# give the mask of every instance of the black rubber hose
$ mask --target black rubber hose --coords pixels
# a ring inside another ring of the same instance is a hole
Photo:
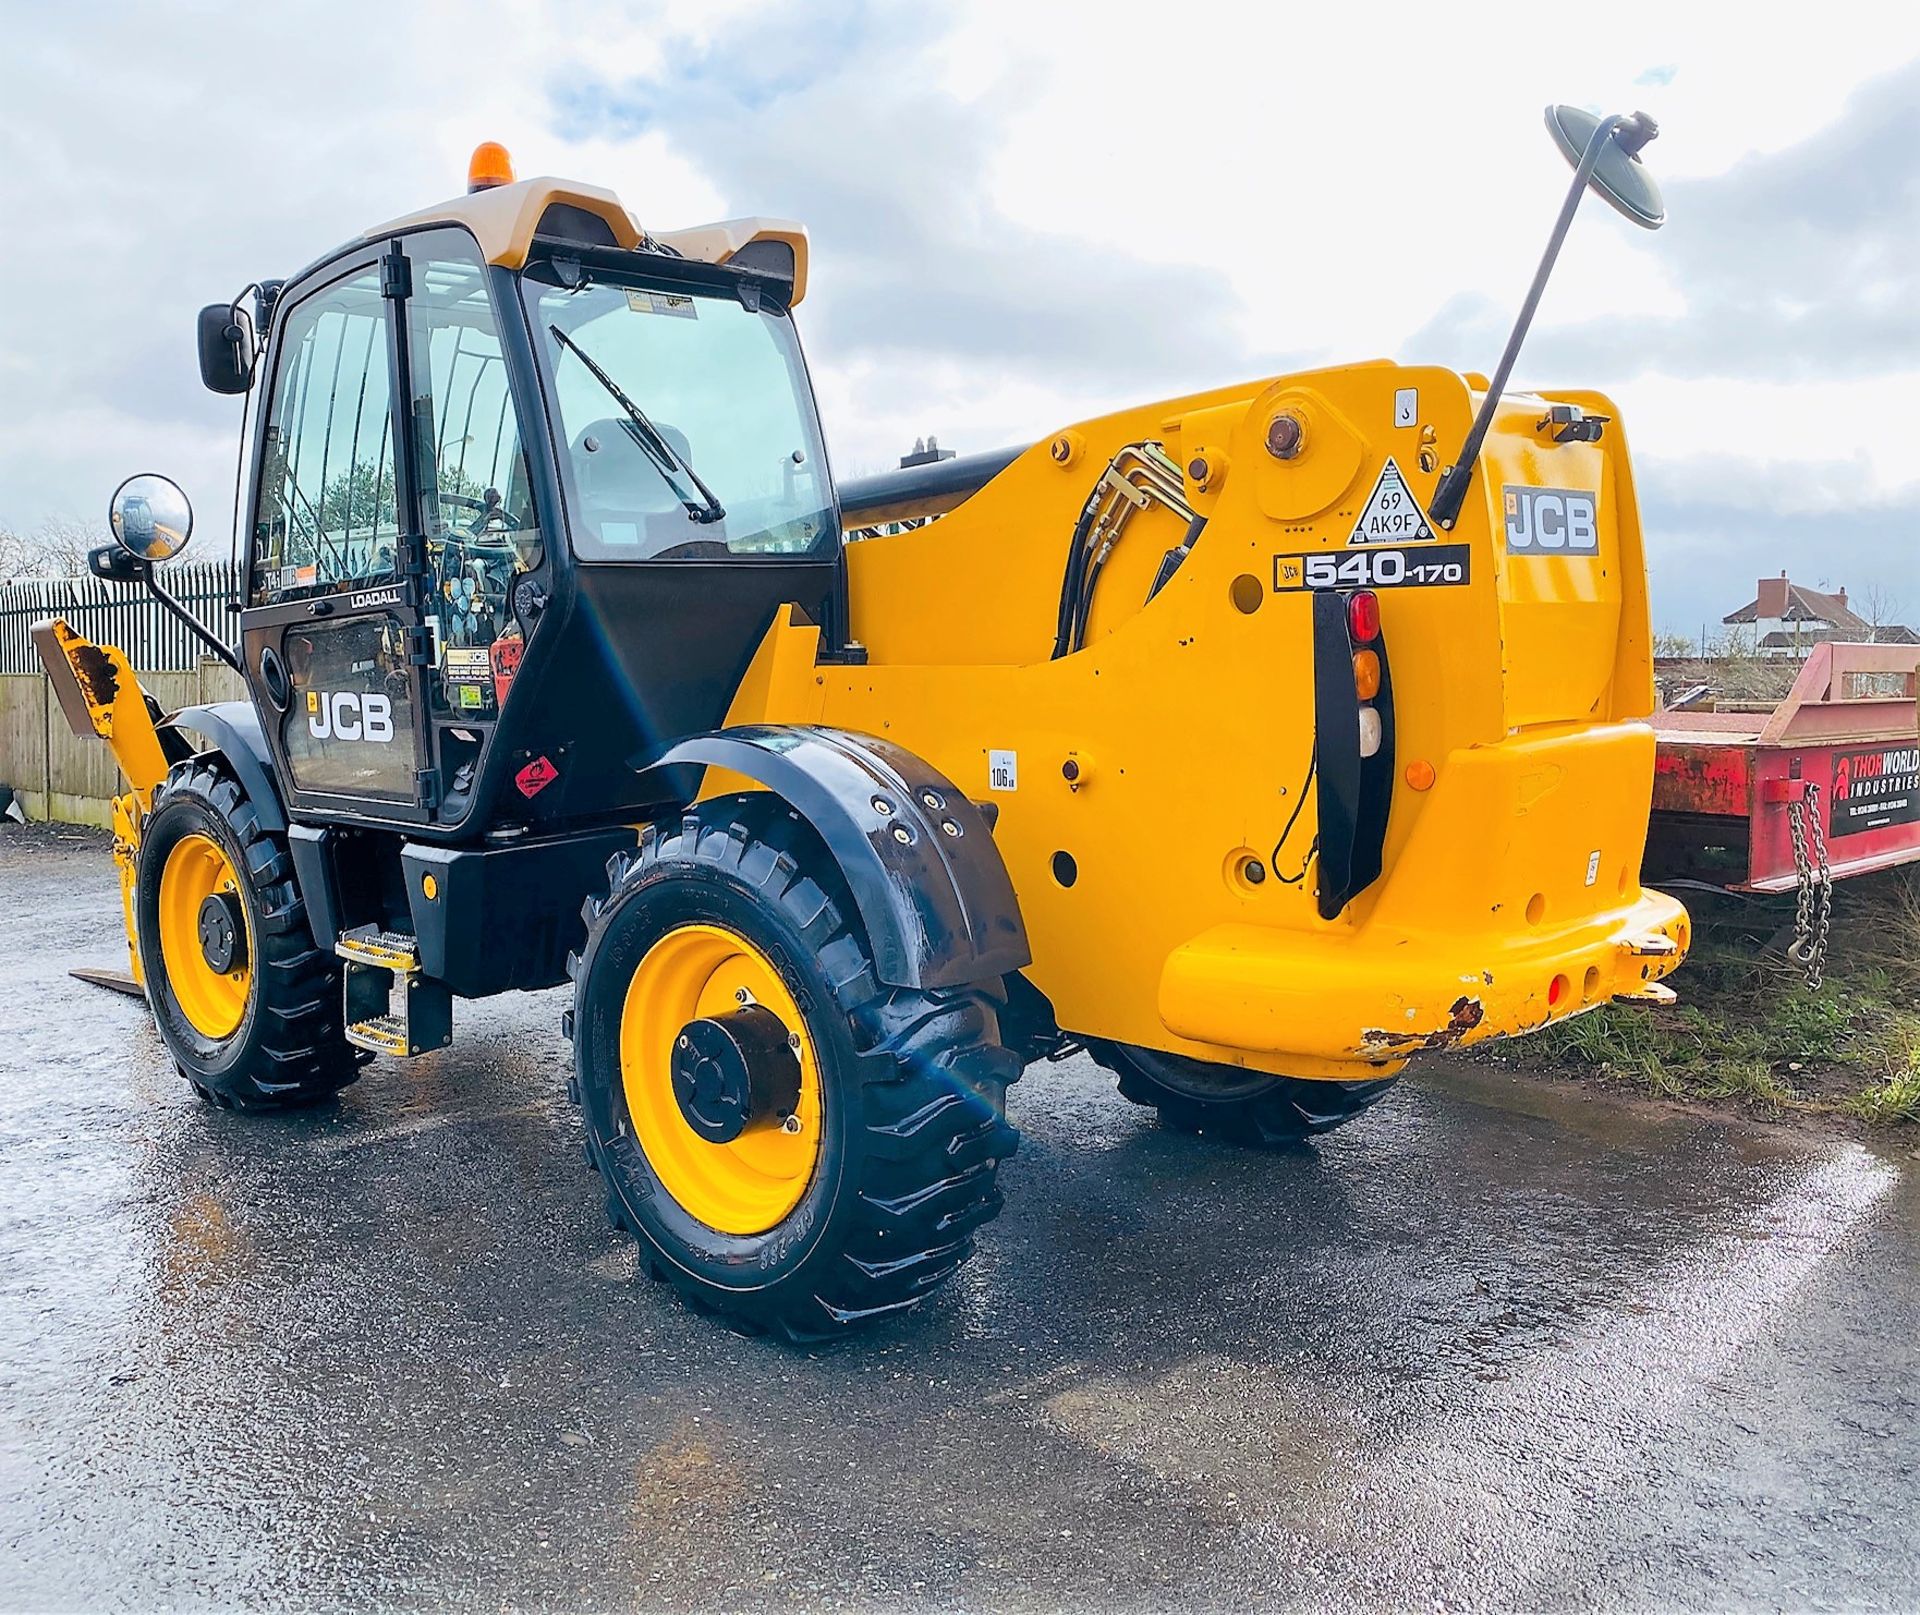
[[[1074,623],[1087,560],[1086,541],[1100,501],[1100,491],[1097,485],[1083,509],[1072,535],[1056,617],[1056,637],[1050,659],[1060,659],[1073,648]]]
[[[1197,514],[1191,521],[1181,544],[1169,550],[1164,554],[1146,598],[1150,602],[1171,579],[1190,554],[1206,524],[1207,517]]]
[[[1100,574],[1111,555],[1110,550],[1089,565],[1077,597],[1071,636],[1071,649],[1076,651],[1084,647],[1087,629],[1090,621],[1091,605]]]

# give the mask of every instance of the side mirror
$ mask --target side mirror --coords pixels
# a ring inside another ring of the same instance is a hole
[[[255,346],[252,325],[245,315],[229,303],[205,306],[198,314],[197,333],[200,369],[204,385],[213,392],[225,395],[244,394],[250,387],[255,361]]]
[[[1643,112],[1616,119],[1614,131],[1593,164],[1586,183],[1620,214],[1644,228],[1658,230],[1665,222],[1666,212],[1660,188],[1640,158],[1641,150],[1659,134],[1657,123]],[[1546,120],[1550,133],[1569,163],[1578,171],[1601,118],[1582,109],[1565,104],[1546,108]]]
[[[140,474],[128,479],[117,489],[110,504],[109,521],[115,543],[130,556],[142,562],[164,561],[178,555],[188,544],[192,526],[192,510],[186,494],[168,478],[153,474]]]

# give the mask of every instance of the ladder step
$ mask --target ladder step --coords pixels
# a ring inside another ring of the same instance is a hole
[[[410,1045],[408,1026],[402,1018],[389,1014],[346,1025],[345,1036],[350,1045],[375,1052],[405,1057],[416,1052]]]
[[[335,951],[341,958],[399,973],[411,972],[419,968],[417,939],[413,936],[367,926],[340,935],[335,941]]]
[[[445,984],[422,976],[416,938],[368,924],[338,936],[334,949],[344,962],[342,981],[347,1042],[357,1048],[403,1058],[445,1047],[451,1042],[451,994]]]

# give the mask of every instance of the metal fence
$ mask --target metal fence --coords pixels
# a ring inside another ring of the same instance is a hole
[[[139,672],[184,671],[196,669],[205,651],[191,633],[143,589],[82,575],[74,578],[0,582],[0,673],[35,673],[41,669],[28,634],[32,622],[59,615],[87,639],[119,646]],[[235,600],[239,586],[238,568],[232,561],[174,564],[164,571],[163,586],[218,635],[231,641],[236,628]]]

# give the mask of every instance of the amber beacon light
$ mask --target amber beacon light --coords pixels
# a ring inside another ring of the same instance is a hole
[[[472,193],[513,183],[515,177],[510,156],[502,144],[487,140],[476,147],[469,161],[468,192]]]

